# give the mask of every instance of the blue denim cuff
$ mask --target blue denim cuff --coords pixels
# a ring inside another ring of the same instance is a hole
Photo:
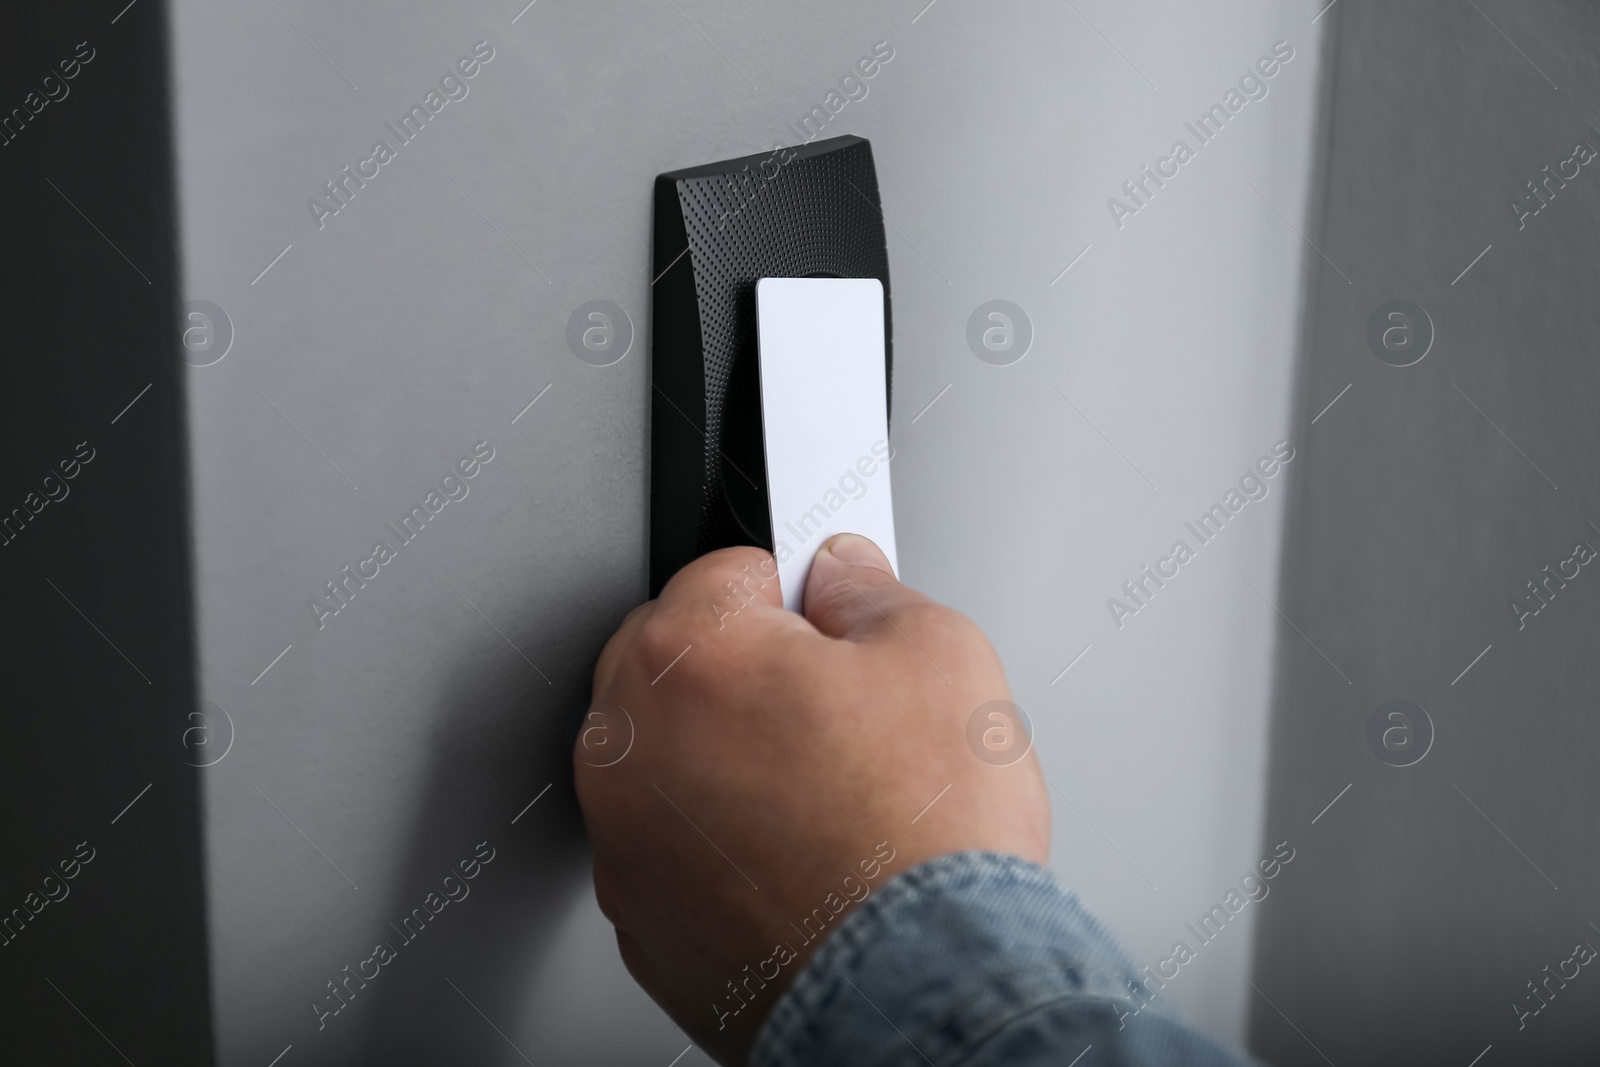
[[[751,1067],[816,1067],[840,1064],[1065,1064],[1094,1043],[1096,1054],[1082,1064],[1208,1063],[1241,1064],[1248,1062],[1186,1029],[1167,1012],[1155,982],[1139,972],[1108,931],[1048,870],[1015,856],[968,851],[936,858],[894,878],[839,925],[772,1009],[757,1036],[748,1061]]]

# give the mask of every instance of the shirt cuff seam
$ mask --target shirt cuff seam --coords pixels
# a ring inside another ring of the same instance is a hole
[[[957,852],[926,861],[891,880],[881,891],[850,914],[821,946],[779,1000],[760,1029],[748,1060],[750,1065],[781,1064],[814,1018],[842,991],[852,972],[856,972],[888,912],[908,907],[928,894],[962,884],[985,883],[996,886],[1018,885],[1029,888],[1053,888],[1075,903],[1077,898],[1047,869],[1015,855],[987,852]],[[1020,1005],[985,1032],[985,1040],[1020,1017],[1072,998],[1116,1004],[1116,996],[1081,990],[1053,991],[1032,1004]],[[1115,967],[1080,971],[1086,985],[1114,987]],[[971,1050],[962,1050],[964,1060]]]

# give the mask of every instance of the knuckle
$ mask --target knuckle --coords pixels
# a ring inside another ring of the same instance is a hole
[[[630,652],[637,635],[630,635],[623,631],[619,631],[608,640],[596,661],[591,680],[593,693],[597,695],[609,690],[614,686],[621,668]]]
[[[830,585],[808,587],[804,606],[808,615],[828,617],[843,616],[847,617],[861,603],[863,596],[871,596],[846,583],[837,583]]]
[[[960,641],[972,624],[954,610],[930,600],[919,600],[903,606],[900,625],[909,632],[914,632],[931,641]]]
[[[735,546],[710,552],[686,565],[671,581],[668,587],[674,597],[684,594],[704,594],[706,590],[720,591],[725,581],[745,574],[747,570],[769,578],[776,575],[775,569],[769,561],[772,556],[763,550],[752,546]]]
[[[726,550],[714,566],[707,569],[706,593],[714,602],[725,608],[735,610],[762,599],[769,585],[776,583],[777,573],[770,556],[758,549],[745,547]]]
[[[727,570],[741,572],[746,568],[752,571],[757,571],[765,577],[775,576],[776,571],[771,561],[773,556],[765,550],[754,546],[736,546],[722,550],[714,554],[726,559]]]
[[[652,618],[641,627],[631,659],[631,672],[636,683],[659,690],[681,690],[686,683],[696,686],[704,685],[707,679],[708,643],[696,629],[696,623],[675,614]]]
[[[901,624],[917,643],[925,642],[930,649],[936,649],[948,659],[966,663],[980,662],[992,656],[992,651],[987,638],[977,624],[960,612],[930,601],[907,608],[906,621]]]
[[[633,642],[632,657],[648,674],[653,666],[658,672],[683,646],[681,631],[671,623],[671,616],[658,613],[640,624]]]
[[[619,641],[619,635],[613,635],[607,642],[596,661],[592,677],[592,689],[598,693],[604,685],[615,673],[616,665],[623,651]]]

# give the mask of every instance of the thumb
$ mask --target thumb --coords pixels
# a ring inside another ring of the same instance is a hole
[[[878,630],[890,630],[894,620],[908,608],[927,603],[925,596],[899,583],[886,556],[874,542],[862,536],[845,532],[827,540],[818,550],[811,565],[803,597],[804,615],[823,635],[860,641]]]

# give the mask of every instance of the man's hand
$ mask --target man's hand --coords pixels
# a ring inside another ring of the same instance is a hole
[[[979,707],[1011,696],[998,657],[973,622],[899,583],[873,542],[846,533],[820,548],[806,584],[804,617],[783,610],[773,557],[755,548],[713,552],[682,569],[656,599],[631,612],[602,652],[594,676],[594,701],[574,752],[577,792],[595,851],[594,879],[599,906],[615,927],[621,957],[635,979],[700,1045],[725,1064],[741,1063],[770,1007],[848,910],[901,871],[943,854],[971,849],[1007,852],[1045,863],[1050,835],[1048,797],[1028,740]],[[1012,762],[991,757],[1000,742],[1026,754]]]

